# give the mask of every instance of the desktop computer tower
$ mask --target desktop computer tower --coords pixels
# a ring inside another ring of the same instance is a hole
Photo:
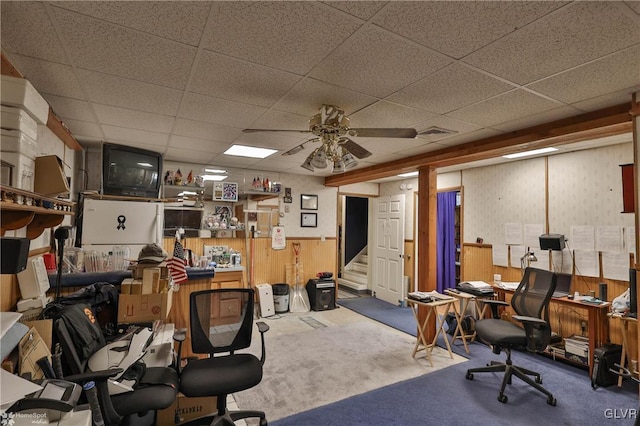
[[[311,309],[315,311],[319,311],[335,309],[336,287],[335,281],[331,279],[330,280],[324,279],[310,279],[307,284],[306,287],[309,298]]]

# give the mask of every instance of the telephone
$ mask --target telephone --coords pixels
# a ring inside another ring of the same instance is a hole
[[[82,391],[81,386],[75,383],[63,380],[55,379],[46,379],[38,383],[42,389],[14,403],[7,411],[11,412],[30,411],[39,413],[46,412],[46,417],[48,421],[56,421],[60,419],[61,413],[70,411],[76,406]]]

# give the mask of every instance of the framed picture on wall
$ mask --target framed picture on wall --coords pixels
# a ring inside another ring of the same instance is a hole
[[[318,196],[316,195],[305,194],[301,194],[301,209],[306,210],[318,210]]]
[[[317,214],[315,213],[301,213],[301,227],[317,227]]]

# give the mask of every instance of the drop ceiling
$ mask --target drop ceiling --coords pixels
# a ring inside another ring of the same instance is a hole
[[[300,166],[312,147],[291,156],[280,155],[310,138],[310,134],[290,132],[242,133],[245,128],[308,130],[308,120],[325,103],[343,108],[355,127],[412,127],[425,134],[413,139],[354,138],[374,155],[359,162],[361,168],[425,153],[632,101],[631,93],[640,90],[640,2],[504,2],[349,2],[192,2],[174,1],[152,2],[73,1],[53,2],[1,1],[1,49],[11,62],[38,89],[83,147],[107,141],[160,151],[168,161],[287,173],[312,174]],[[234,143],[276,149],[280,152],[263,159],[232,157],[222,153]],[[433,127],[451,131],[433,135]],[[330,175],[328,170],[313,173],[322,176]]]

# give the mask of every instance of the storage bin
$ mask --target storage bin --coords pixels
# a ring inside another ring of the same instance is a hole
[[[25,133],[29,137],[35,141],[37,138],[37,132],[38,130],[36,121],[25,111],[20,108],[2,105],[0,109],[0,126],[2,129],[19,130]]]
[[[11,106],[21,108],[27,112],[38,124],[46,124],[48,120],[49,110],[49,105],[31,84],[29,81],[23,78],[14,77],[6,75],[1,75],[1,82],[2,89],[0,93],[0,104],[7,106]]]
[[[3,152],[14,152],[22,154],[33,160],[37,154],[37,144],[35,140],[22,131],[16,130],[11,130],[1,129],[0,150]]]
[[[20,189],[30,191],[34,191],[34,179],[35,161],[32,159],[22,154],[15,152],[2,152],[1,157],[3,161],[12,165],[13,165],[12,178],[11,186]]]

